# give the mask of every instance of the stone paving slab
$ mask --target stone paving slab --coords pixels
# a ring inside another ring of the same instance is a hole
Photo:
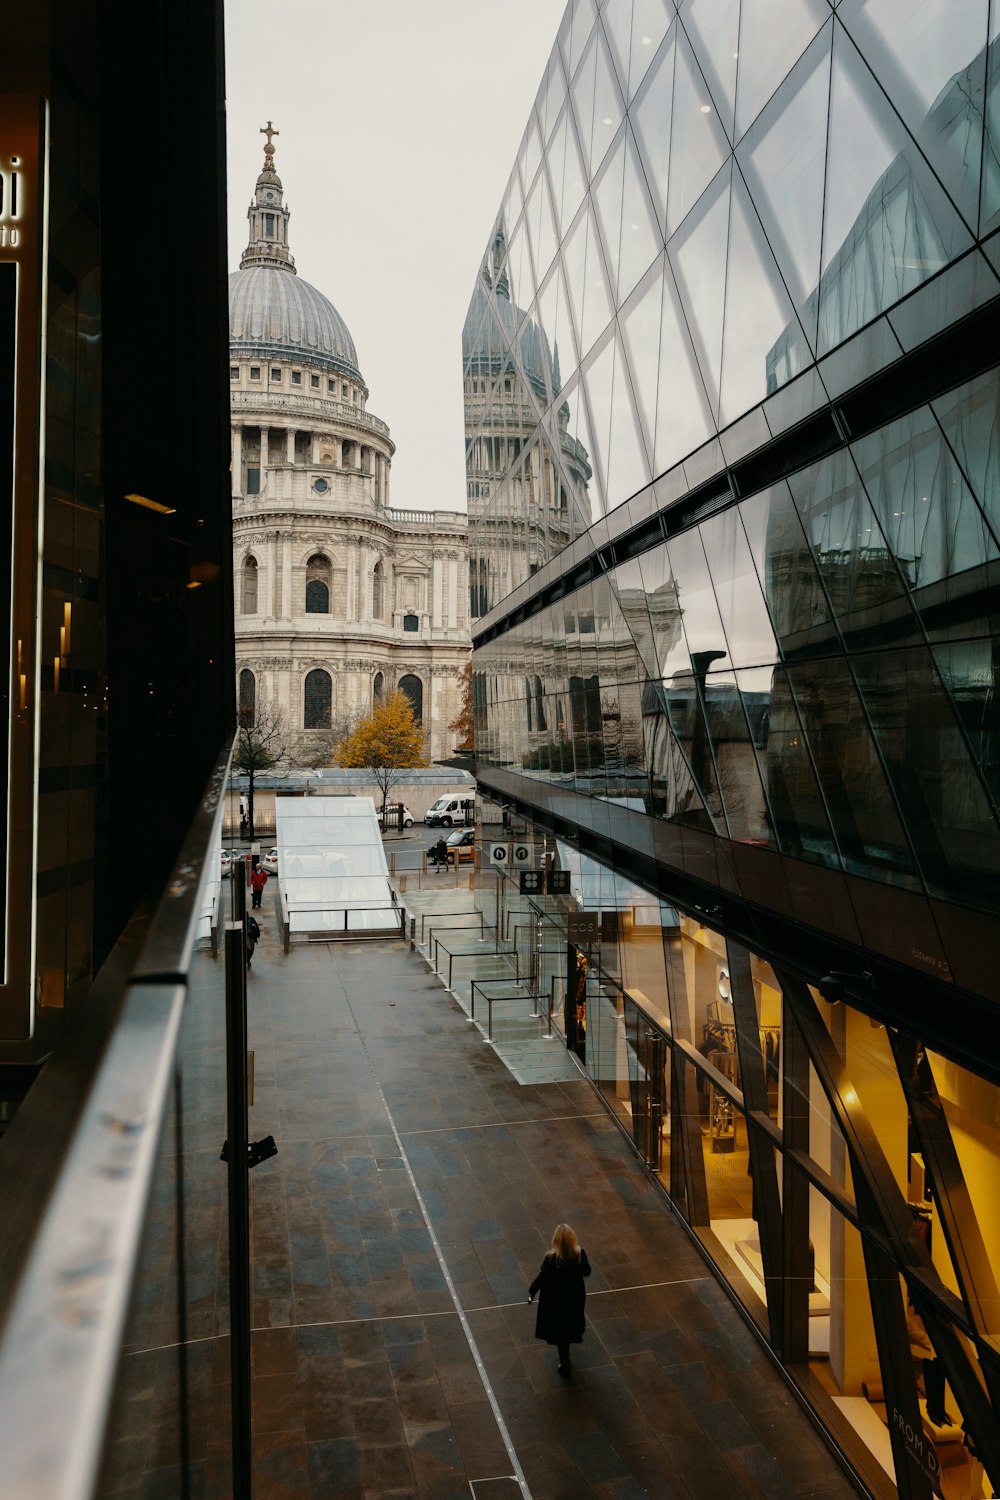
[[[561,1081],[521,1085],[422,960],[401,942],[295,946],[284,956],[265,908],[264,932],[248,982],[250,1042],[257,1059],[251,1135],[275,1134],[280,1153],[251,1174],[256,1499],[429,1500],[582,1500],[815,1496],[841,1500],[855,1493],[579,1070]],[[554,1352],[536,1341],[526,1290],[560,1218],[574,1224],[594,1265],[587,1302],[588,1328],[569,1382],[556,1375]]]

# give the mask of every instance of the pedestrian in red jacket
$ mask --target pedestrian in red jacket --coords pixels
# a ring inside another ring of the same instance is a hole
[[[260,908],[263,891],[268,879],[268,873],[259,862],[252,871],[250,879],[252,894],[252,908]]]

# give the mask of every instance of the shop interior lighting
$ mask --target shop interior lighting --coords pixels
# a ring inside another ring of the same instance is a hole
[[[144,496],[134,493],[130,493],[123,496],[126,501],[164,515],[176,514],[176,509],[162,504]]]

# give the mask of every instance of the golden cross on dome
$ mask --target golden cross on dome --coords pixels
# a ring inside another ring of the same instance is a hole
[[[272,127],[272,122],[268,120],[266,127],[260,129],[259,133],[267,135],[267,141],[264,150],[265,157],[269,158],[274,156],[273,137],[281,133]]]

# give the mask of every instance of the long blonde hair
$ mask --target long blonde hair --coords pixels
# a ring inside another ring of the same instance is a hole
[[[557,1264],[561,1264],[566,1261],[579,1260],[581,1253],[580,1245],[574,1230],[568,1224],[560,1223],[555,1229],[552,1239],[550,1253],[554,1257]]]

